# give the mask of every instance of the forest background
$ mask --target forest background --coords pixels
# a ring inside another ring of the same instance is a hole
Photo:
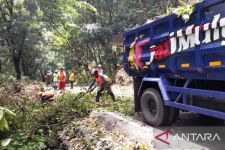
[[[113,41],[122,33],[130,28],[136,27],[144,23],[148,20],[154,19],[155,17],[168,12],[169,8],[178,5],[178,0],[116,0],[87,0],[85,1],[71,0],[0,0],[0,83],[8,79],[12,80],[24,78],[41,81],[44,77],[45,73],[49,70],[53,71],[62,67],[67,71],[74,69],[76,77],[80,83],[87,82],[88,76],[88,65],[91,64],[94,68],[97,64],[101,64],[106,73],[111,75],[113,68],[123,63],[123,48],[115,46],[113,46]]]

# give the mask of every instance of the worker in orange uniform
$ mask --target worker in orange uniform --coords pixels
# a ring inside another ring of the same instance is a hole
[[[38,92],[37,94],[38,98],[42,101],[40,102],[45,102],[49,100],[53,97],[54,97],[54,93],[50,91],[47,91],[43,92]]]
[[[75,79],[74,71],[72,69],[69,77],[69,80],[71,85],[71,89],[73,89],[73,87]]]
[[[61,93],[65,91],[66,81],[66,73],[65,73],[63,68],[61,68],[58,74],[59,82],[59,88],[61,91]]]
[[[89,87],[87,91],[88,92],[90,92],[94,90],[92,87],[93,87],[96,82],[100,88],[99,89],[97,92],[96,98],[96,102],[99,102],[99,100],[102,94],[102,91],[106,89],[108,94],[110,95],[113,101],[115,101],[115,97],[111,89],[112,82],[110,78],[106,75],[104,74],[100,74],[99,75],[98,70],[93,70],[92,69],[91,74],[93,78],[93,81],[91,85]]]

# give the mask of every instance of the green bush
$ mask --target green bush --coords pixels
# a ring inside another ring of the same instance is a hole
[[[6,149],[17,149],[30,150],[35,149],[33,150],[42,149],[48,147],[48,140],[52,140],[57,139],[58,132],[62,130],[65,125],[75,118],[83,117],[88,116],[94,106],[95,103],[92,103],[93,95],[88,95],[80,94],[76,95],[74,94],[66,93],[61,96],[57,97],[54,102],[42,104],[36,100],[28,99],[8,99],[8,102],[3,103],[11,109],[17,114],[17,120],[8,120],[11,127],[11,131],[8,131],[7,134],[13,140]]]
[[[134,102],[128,98],[124,97],[118,97],[116,98],[116,102],[112,101],[110,96],[106,95],[106,93],[102,94],[105,96],[101,97],[100,102],[103,104],[99,104],[105,109],[109,111],[117,111],[123,113],[123,114],[131,116],[132,115],[135,113],[134,110]]]
[[[14,113],[10,110],[3,107],[0,107],[0,132],[9,131],[8,118],[6,117],[16,117],[16,114]],[[11,138],[8,138],[5,134],[4,136],[0,136],[0,148],[3,147],[5,147],[10,144],[11,140]]]
[[[14,117],[17,115],[10,110],[3,107],[0,107],[0,131],[6,131],[4,130],[8,131],[9,129],[8,123],[6,118],[7,114],[9,116],[14,116]]]
[[[16,78],[14,76],[6,74],[1,74],[0,72],[0,85],[2,86],[6,86],[10,83],[16,81]]]
[[[113,102],[109,96],[105,93],[101,98],[100,103],[95,103],[95,95],[91,94],[86,94],[82,93],[78,94],[64,93],[63,95],[56,97],[54,101],[43,104],[33,99],[23,98],[19,98],[15,96],[10,95],[10,91],[4,90],[2,95],[0,97],[0,102],[3,106],[8,108],[13,111],[17,115],[16,119],[11,117],[7,118],[7,123],[11,130],[9,131],[5,131],[0,133],[0,139],[10,139],[11,144],[1,149],[15,149],[32,150],[45,149],[52,148],[47,144],[52,140],[57,141],[59,131],[62,131],[66,125],[70,123],[73,119],[82,118],[88,116],[91,111],[97,108],[101,108],[112,111],[118,111],[127,115],[132,115],[134,112],[134,106],[132,101],[128,99],[123,97],[117,98],[117,102]],[[10,140],[6,140],[5,144]],[[60,148],[60,145],[56,146]]]

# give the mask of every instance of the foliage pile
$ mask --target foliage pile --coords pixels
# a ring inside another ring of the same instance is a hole
[[[93,107],[92,96],[90,95],[85,96],[82,94],[77,95],[69,94],[64,94],[55,101],[56,102],[42,104],[37,101],[32,100],[23,98],[24,99],[15,99],[11,97],[11,99],[7,98],[7,102],[5,99],[0,99],[0,103],[5,107],[13,111],[17,115],[16,119],[7,118],[10,127],[10,131],[5,132],[5,134],[1,134],[1,139],[10,138],[13,140],[6,149],[24,149],[22,150],[43,149],[52,146],[52,141],[56,143],[54,146],[56,147],[60,147],[57,133],[63,129],[64,125],[68,123],[76,117],[77,118],[87,116]]]
[[[129,138],[118,132],[113,131],[109,129],[108,130],[103,126],[100,124],[97,118],[93,116],[88,117],[81,120],[74,120],[72,123],[65,127],[64,131],[60,133],[60,137],[64,142],[67,145],[68,149],[97,149],[95,150],[104,149],[127,149],[142,150],[146,150],[150,149],[149,146],[140,143]]]
[[[180,6],[177,6],[179,7],[175,9],[174,12],[176,14],[179,16],[181,16],[186,23],[190,18],[190,15],[194,12],[195,8],[193,3],[193,5],[190,5],[185,3],[181,0],[179,0]]]
[[[117,102],[113,102],[107,95],[103,96],[100,103],[96,105],[93,94],[85,94],[81,93],[76,95],[70,93],[66,93],[56,98],[54,102],[41,104],[40,102],[25,96],[20,97],[15,95],[8,91],[10,89],[5,89],[0,98],[0,104],[6,108],[10,109],[16,114],[16,118],[5,116],[10,128],[10,131],[4,131],[4,134],[0,134],[0,139],[10,139],[11,143],[7,147],[7,149],[21,149],[26,150],[52,148],[63,148],[64,145],[61,142],[58,137],[59,131],[62,131],[65,126],[75,119],[82,118],[88,116],[91,110],[98,108],[99,109],[103,108],[109,111],[118,111],[131,116],[134,112],[133,106],[133,102],[128,99],[122,98],[117,98]]]
[[[25,77],[22,77],[22,80],[18,81],[12,76],[10,77],[12,78],[5,78],[4,81],[0,82],[0,87],[1,85],[0,92],[0,99],[16,99],[14,98],[20,99],[27,98],[31,99],[35,99],[36,93],[42,89],[44,85],[42,84],[44,83],[40,83],[33,81],[30,80]]]
[[[133,101],[129,98],[127,97],[123,97],[121,96],[116,98],[116,102],[112,101],[110,96],[109,96],[105,93],[104,92],[102,98],[101,96],[100,102],[97,106],[97,109],[102,110],[113,111],[117,111],[129,116],[133,115],[134,113],[134,105]]]
[[[118,70],[115,75],[115,83],[119,85],[128,85],[132,84],[133,80],[132,82],[132,77],[129,77],[126,72],[125,72],[123,68],[119,70]]]
[[[190,18],[191,14],[195,11],[195,7],[196,3],[198,3],[202,1],[203,0],[193,0],[186,4],[183,0],[179,0],[179,3],[177,7],[175,8],[171,8],[171,7],[167,9],[167,12],[160,16],[164,16],[163,17],[173,13],[177,15],[178,17],[182,17],[182,18],[186,23]]]

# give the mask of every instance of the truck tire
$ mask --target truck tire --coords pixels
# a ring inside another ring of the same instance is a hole
[[[135,108],[135,112],[141,112],[141,104],[140,101],[141,103],[141,98],[138,93],[140,88],[140,86],[142,82],[142,78],[138,77],[134,77],[133,80],[134,95],[134,100]]]
[[[180,109],[173,108],[169,107],[171,108],[167,108],[169,109],[168,112],[168,117],[165,122],[165,125],[171,125],[172,124],[178,119],[180,111],[178,110]]]
[[[146,89],[142,95],[141,100],[141,106],[143,115],[147,123],[148,124],[154,126],[159,126],[164,124],[166,120],[168,113],[168,108],[164,106],[162,98],[159,92],[155,89],[149,88],[150,89]]]

